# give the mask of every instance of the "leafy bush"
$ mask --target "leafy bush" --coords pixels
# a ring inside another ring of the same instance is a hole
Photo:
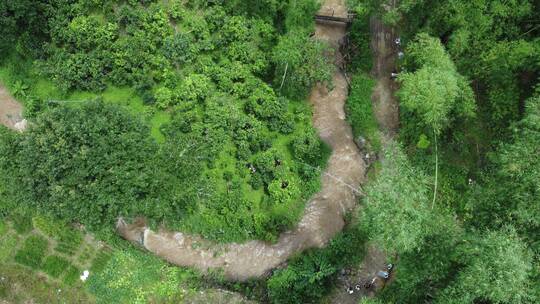
[[[44,259],[43,264],[41,268],[44,272],[55,278],[59,278],[62,273],[70,266],[70,263],[65,259],[61,257],[52,255],[54,256],[48,256]]]
[[[14,258],[16,262],[25,265],[34,269],[39,269],[42,264],[42,260],[45,255],[48,245],[48,241],[42,237],[38,235],[30,235],[25,241],[23,245],[17,252]]]
[[[417,34],[415,40],[407,48],[409,59],[408,65],[417,70],[413,73],[409,72],[401,73],[398,79],[402,85],[398,93],[400,100],[400,106],[418,116],[419,120],[417,122],[432,129],[438,135],[444,130],[452,125],[458,117],[465,118],[474,117],[476,106],[474,102],[474,95],[467,79],[459,74],[450,56],[446,51],[438,38],[431,37],[425,33]],[[406,123],[416,123],[411,120]]]
[[[311,89],[317,82],[325,82],[328,84],[331,82],[334,69],[330,55],[326,54],[331,52],[327,44],[310,37],[309,33],[300,29],[289,32],[285,35],[279,38],[279,42],[274,49],[272,57],[273,62],[276,66],[275,77],[275,82],[277,87],[281,87],[281,83],[283,82],[282,92],[287,96],[299,99],[303,99]]]
[[[318,136],[315,130],[311,129],[298,135],[293,139],[292,144],[292,149],[294,157],[300,161],[308,164],[314,166],[318,166],[322,165],[320,160],[324,160],[324,145]]]

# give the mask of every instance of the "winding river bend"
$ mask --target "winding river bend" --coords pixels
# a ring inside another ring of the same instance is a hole
[[[244,243],[216,244],[193,235],[163,230],[151,231],[142,220],[128,225],[120,219],[117,226],[119,234],[131,241],[139,243],[148,250],[174,264],[194,267],[203,271],[215,268],[223,269],[225,276],[230,279],[242,281],[251,278],[263,276],[295,254],[309,248],[322,247],[344,227],[344,215],[356,204],[356,190],[364,180],[366,166],[354,142],[351,127],[346,123],[344,107],[348,92],[347,82],[344,74],[338,68],[333,77],[334,88],[329,92],[324,85],[317,85],[311,92],[309,100],[313,108],[313,123],[323,141],[330,145],[333,151],[326,169],[322,176],[322,189],[308,201],[304,214],[296,228],[281,234],[277,242],[273,244],[256,240]],[[326,41],[335,49],[336,65],[340,63],[339,42],[346,32],[345,25],[332,23],[316,24],[315,38]],[[321,9],[322,14],[333,14],[338,17],[347,17],[347,10],[344,0],[326,0]]]
[[[323,85],[317,85],[311,92],[309,99],[313,109],[313,123],[322,139],[333,149],[326,169],[321,176],[322,182],[321,191],[313,196],[308,202],[303,215],[296,228],[281,234],[277,242],[273,244],[256,240],[243,243],[217,244],[194,235],[164,230],[151,231],[142,220],[129,224],[120,219],[117,226],[119,234],[126,239],[140,244],[148,250],[174,264],[193,267],[203,271],[218,268],[223,269],[226,278],[240,281],[264,275],[287,260],[291,256],[309,248],[322,247],[344,227],[344,216],[356,203],[359,185],[364,182],[366,166],[354,142],[351,127],[346,123],[344,105],[349,92],[345,75],[337,68],[333,78],[334,88],[330,91]],[[16,124],[22,120],[22,107],[8,94],[6,89],[0,85],[0,123],[14,129]],[[335,49],[335,61],[338,66],[342,59],[339,50],[339,42],[346,33],[345,25],[334,23],[316,24],[315,38],[326,41]],[[347,10],[344,0],[325,0],[320,14],[332,14],[337,17],[347,17]]]

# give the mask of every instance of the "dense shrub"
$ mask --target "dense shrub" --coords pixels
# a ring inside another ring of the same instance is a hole
[[[76,0],[71,2],[54,1],[47,4],[43,17],[45,26],[38,49],[40,56],[10,60],[12,69],[25,71],[17,84],[17,94],[26,94],[37,101],[26,105],[34,121],[29,131],[21,135],[0,131],[0,170],[14,177],[3,181],[1,190],[13,205],[35,207],[67,222],[79,221],[91,230],[111,228],[116,217],[143,215],[153,224],[164,223],[172,229],[183,229],[219,240],[273,239],[300,216],[304,199],[318,189],[319,171],[297,166],[290,159],[288,148],[293,136],[310,127],[311,119],[299,119],[293,112],[302,101],[285,98],[266,82],[282,72],[274,69],[289,63],[289,70],[285,84],[305,94],[316,81],[330,80],[332,58],[320,57],[329,48],[309,36],[314,23],[312,15],[318,7],[317,1],[216,1],[129,1],[125,2]],[[269,150],[279,151],[281,161],[288,161],[279,172],[250,174],[260,155]],[[55,250],[71,255],[78,245],[39,218],[36,223],[45,234],[62,239]],[[143,100],[129,96],[111,96],[109,86],[132,88]],[[125,105],[148,121],[141,121],[107,102]],[[106,102],[63,102],[101,94]],[[293,51],[294,60],[285,62],[280,53]],[[145,125],[152,123],[152,134],[162,145],[153,142]],[[316,143],[309,162],[318,164]],[[47,79],[52,80],[60,89],[51,85]],[[279,38],[287,31],[287,38]],[[274,48],[281,39],[281,47]],[[170,124],[164,123],[170,115]],[[36,82],[37,87],[27,85]]]
[[[79,220],[90,226],[96,226],[104,222],[113,221],[119,214],[128,213],[152,191],[154,184],[152,170],[147,164],[156,151],[155,145],[149,137],[149,132],[142,122],[134,118],[119,108],[98,102],[89,102],[78,108],[61,107],[50,110],[39,116],[32,127],[19,138],[17,161],[11,169],[17,174],[19,186],[23,189],[20,199],[27,204],[36,206],[51,214],[72,220]]]
[[[308,131],[298,135],[293,139],[292,144],[292,149],[293,155],[296,159],[309,165],[316,166],[323,165],[319,162],[324,158],[324,145],[318,136],[315,130],[308,130]]]
[[[305,97],[310,89],[318,82],[323,82],[330,84],[332,77],[334,67],[332,63],[332,55],[327,53],[331,52],[328,46],[322,42],[309,37],[309,33],[301,30],[294,30],[279,38],[279,41],[273,51],[272,60],[276,66],[275,77],[275,85],[280,88],[284,94],[290,97],[301,99]]]

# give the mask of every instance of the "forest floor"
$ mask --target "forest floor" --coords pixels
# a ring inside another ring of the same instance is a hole
[[[9,93],[5,86],[0,83],[0,124],[1,124],[13,129],[16,123],[22,120],[22,112],[23,108],[21,104],[16,101]]]
[[[344,217],[356,204],[360,184],[365,180],[366,166],[354,141],[350,125],[346,121],[344,107],[348,92],[348,84],[343,73],[337,70],[333,78],[333,89],[329,91],[324,85],[318,85],[313,89],[309,99],[313,109],[313,123],[323,141],[329,145],[333,151],[322,177],[322,189],[308,202],[303,216],[296,228],[281,234],[277,242],[273,244],[256,240],[240,244],[235,243],[219,245],[195,236],[163,230],[156,232],[150,230],[142,220],[129,225],[120,220],[118,227],[119,233],[128,240],[142,243],[146,249],[177,265],[191,266],[204,271],[213,268],[221,268],[228,279],[243,280],[262,276],[286,261],[291,256],[306,249],[325,246],[332,237],[342,230],[345,224]],[[346,27],[338,24],[325,23],[316,25],[315,37],[328,42],[335,50],[337,65],[342,60],[338,50],[340,41],[346,33]],[[321,9],[322,13],[333,10],[335,16],[348,13],[344,0],[326,0]]]

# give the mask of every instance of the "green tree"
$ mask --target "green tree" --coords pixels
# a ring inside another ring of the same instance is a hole
[[[465,78],[457,73],[454,65],[438,39],[431,37],[426,34],[419,34],[413,43],[408,46],[407,50],[409,54],[412,66],[417,68],[415,72],[407,72],[400,75],[398,80],[403,84],[398,93],[403,108],[417,114],[424,125],[433,129],[437,135],[450,125],[451,120],[457,117],[470,117],[474,115],[475,108],[473,94]]]
[[[422,242],[433,231],[433,216],[429,201],[428,186],[425,176],[419,171],[412,167],[399,147],[393,146],[385,150],[383,165],[378,179],[367,189],[365,205],[362,216],[363,225],[372,240],[391,253],[403,253],[413,251],[421,246]]]
[[[273,50],[272,61],[276,66],[275,77],[275,83],[285,95],[295,98],[301,98],[305,97],[310,89],[318,82],[326,82],[327,84],[331,83],[334,66],[332,63],[329,46],[324,43],[311,38],[308,33],[299,29],[290,32],[279,38],[279,42]]]
[[[477,221],[473,224],[478,227],[485,227],[496,229],[508,223],[512,223],[520,234],[531,246],[536,253],[540,253],[540,207],[538,203],[538,188],[540,184],[540,161],[538,155],[538,148],[540,144],[540,97],[532,97],[527,102],[525,118],[512,126],[513,140],[507,143],[501,144],[496,153],[492,155],[492,170],[486,172],[486,183],[480,186],[469,204]]]
[[[157,150],[156,144],[151,140],[148,129],[142,122],[116,107],[97,102],[89,102],[78,108],[63,106],[49,110],[38,116],[27,131],[10,143],[16,151],[8,158],[3,158],[2,169],[13,172],[14,181],[3,180],[11,185],[20,203],[37,207],[45,212],[70,220],[79,221],[93,228],[105,223],[112,223],[118,216],[130,214],[150,196],[156,188],[154,170],[150,164]]]
[[[459,273],[454,283],[442,291],[436,303],[475,303],[479,301],[488,301],[492,303],[519,303],[534,302],[529,291],[533,283],[529,280],[532,267],[531,255],[526,246],[519,238],[513,229],[509,228],[499,231],[486,232],[485,236],[478,237],[459,249],[467,265]]]

